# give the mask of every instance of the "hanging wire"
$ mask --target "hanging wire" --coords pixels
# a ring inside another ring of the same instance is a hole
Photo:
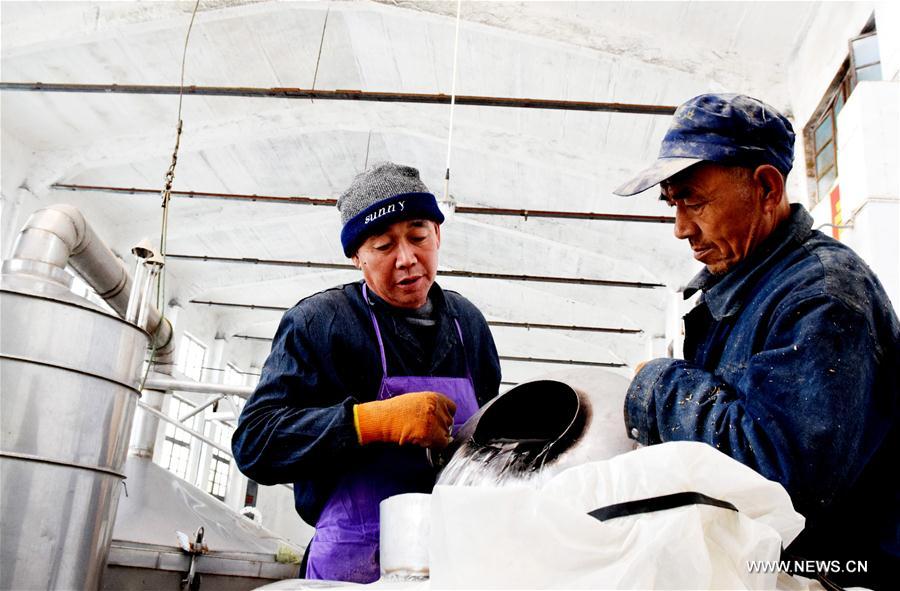
[[[370,149],[370,145],[372,133],[371,128],[368,133],[366,152],[363,170],[364,171],[368,170],[368,165]]]
[[[175,144],[170,165],[165,175],[165,183],[162,193],[162,206],[163,210],[160,240],[160,254],[165,264],[169,208],[172,185],[174,181],[175,171],[183,126],[182,113],[184,81],[187,47],[200,0],[196,0],[187,32],[185,38],[181,64],[178,107]],[[161,310],[161,301],[164,295],[165,273],[165,267],[163,267],[158,284],[157,295],[157,307]]]
[[[457,0],[457,10],[455,34],[454,49],[453,70],[451,86],[451,95],[449,125],[448,135],[444,198],[445,202],[449,202],[450,163],[452,143],[453,121],[455,105],[458,50],[458,44],[461,9],[461,0]]]
[[[193,8],[189,25],[185,37],[182,55],[180,75],[180,83],[175,144],[170,165],[165,175],[165,183],[161,195],[162,218],[160,236],[160,246],[159,250],[163,265],[157,279],[156,307],[160,312],[160,325],[166,321],[164,303],[165,297],[166,256],[169,209],[172,187],[174,180],[181,135],[183,127],[182,112],[185,69],[187,48],[192,28],[199,6],[200,0],[196,0]],[[150,358],[140,385],[139,391],[143,389],[154,361],[157,347],[155,341],[151,349]]]
[[[327,25],[329,13],[330,13],[330,3],[326,10],[326,14],[324,19],[320,41],[312,86],[312,90],[315,90],[316,86],[317,76],[319,68]]]

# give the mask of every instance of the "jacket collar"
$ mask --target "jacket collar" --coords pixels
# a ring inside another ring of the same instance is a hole
[[[430,289],[428,296],[431,300],[434,307],[434,317],[436,321],[437,335],[431,359],[422,361],[428,362],[432,371],[437,367],[452,350],[459,340],[454,322],[458,317],[458,312],[452,300],[446,296],[441,287],[435,282]],[[376,309],[387,312],[380,317],[390,323],[393,333],[415,346],[419,344],[411,329],[406,322],[401,319],[403,314],[402,309],[390,305],[369,289],[368,292],[369,304]]]
[[[691,297],[699,290],[703,291],[702,300],[707,306],[712,316],[718,321],[737,313],[743,306],[747,293],[774,261],[778,259],[787,248],[794,244],[801,244],[811,233],[813,219],[801,204],[791,204],[791,214],[759,247],[730,271],[722,275],[714,275],[705,268],[690,281],[684,292],[684,299]]]
[[[434,282],[428,293],[428,297],[431,301],[434,307],[436,318],[440,312],[446,309],[451,317],[456,318],[457,312],[452,302],[445,295],[442,289],[437,282]],[[394,315],[403,316],[403,309],[391,305],[378,296],[371,288],[367,288],[368,302],[364,303],[387,312]],[[361,280],[358,282],[361,287],[365,282],[365,280]]]

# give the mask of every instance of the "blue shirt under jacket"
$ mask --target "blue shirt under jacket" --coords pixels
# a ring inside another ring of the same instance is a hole
[[[333,288],[301,300],[283,316],[258,385],[242,411],[232,442],[235,460],[242,473],[264,485],[293,482],[296,510],[306,522],[314,525],[339,476],[358,462],[365,462],[371,450],[358,444],[353,418],[353,404],[376,400],[383,375],[378,346],[367,303],[362,296],[361,281]],[[434,307],[435,330],[422,342],[429,331],[411,326],[399,311],[368,292],[382,333],[389,375],[465,377],[467,360],[480,406],[498,394],[500,379],[499,359],[488,325],[479,310],[460,294],[442,289],[435,283],[428,294]],[[453,319],[458,319],[465,342],[462,348]]]
[[[869,560],[869,577],[843,578],[844,582],[877,586],[900,577],[900,571],[886,575],[888,566],[897,567],[900,554],[900,512],[898,410],[900,403],[900,329],[895,311],[876,276],[851,249],[811,228],[813,219],[800,205],[792,205],[791,215],[760,248],[726,274],[716,277],[704,269],[691,283],[684,297],[703,290],[698,305],[685,316],[684,360],[658,359],[648,362],[635,377],[627,393],[625,405],[626,429],[643,445],[676,440],[702,440],[786,487],[797,510],[807,518],[806,528],[787,553],[820,560]]]

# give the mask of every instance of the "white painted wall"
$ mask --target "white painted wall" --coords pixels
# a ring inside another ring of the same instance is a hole
[[[37,199],[23,185],[27,172],[27,150],[21,142],[3,129],[0,139],[3,155],[2,175],[0,175],[0,231],[2,235],[0,239],[2,258],[7,258],[15,237],[21,225],[19,220],[21,210],[28,207],[27,201]]]
[[[900,81],[884,82],[860,82],[838,117],[838,163],[841,198],[842,223],[853,227],[841,230],[841,241],[855,250],[867,263],[879,277],[896,309],[900,309]],[[813,209],[815,227],[831,221],[830,204],[826,199]]]
[[[878,3],[866,2],[821,3],[787,68],[787,74],[792,114],[791,119],[796,135],[794,168],[788,180],[788,190],[791,201],[801,203],[808,207],[809,196],[814,191],[815,179],[810,179],[805,168],[805,154],[807,149],[803,131],[848,54],[849,40],[860,34]]]
[[[879,48],[881,56],[883,80],[900,81],[900,3],[894,2],[882,2],[877,4],[875,11],[876,25],[879,35]]]
[[[884,82],[861,82],[854,90],[838,117],[838,164],[843,224],[852,223],[853,227],[842,231],[841,240],[855,250],[879,276],[896,308],[900,297],[900,249],[898,245],[900,230],[900,179],[897,172],[900,167],[900,75],[900,7],[895,3],[822,3],[814,17],[788,68],[793,115],[798,136],[794,176],[805,177],[805,144],[802,132],[848,54],[850,39],[858,35],[874,11],[881,55]],[[815,228],[831,222],[830,202],[825,198],[812,209]],[[811,191],[815,181],[807,178],[806,192]],[[807,204],[806,200],[792,194],[792,200]]]
[[[791,105],[794,117],[801,131],[818,105],[832,80],[848,54],[850,39],[859,35],[878,3],[866,2],[823,2],[820,6],[787,69]],[[881,23],[875,22],[880,34]]]

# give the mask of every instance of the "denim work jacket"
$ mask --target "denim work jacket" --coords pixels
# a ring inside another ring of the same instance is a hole
[[[314,525],[338,478],[350,467],[365,461],[370,452],[359,444],[353,420],[353,404],[376,400],[383,375],[378,346],[367,303],[362,296],[362,281],[333,288],[303,299],[283,315],[257,388],[244,407],[231,443],[238,468],[250,478],[264,485],[293,482],[296,510],[307,523]],[[384,343],[389,375],[445,376],[465,377],[467,360],[480,406],[498,394],[500,379],[499,359],[488,325],[479,310],[462,296],[434,285],[429,293],[437,322],[433,346],[422,346],[412,329],[396,310],[369,292]],[[453,318],[459,322],[466,346],[461,346]]]
[[[791,215],[762,246],[725,275],[713,276],[704,269],[691,283],[685,298],[702,289],[700,303],[685,316],[684,360],[658,359],[648,362],[635,377],[626,395],[625,420],[630,436],[645,445],[674,440],[704,441],[787,488],[797,510],[807,518],[806,529],[788,551],[804,558],[828,560],[870,560],[869,570],[881,569],[870,582],[883,581],[885,564],[896,566],[900,550],[900,509],[898,419],[900,360],[900,329],[895,311],[876,276],[851,249],[811,228],[813,220],[800,205],[792,205]]]

